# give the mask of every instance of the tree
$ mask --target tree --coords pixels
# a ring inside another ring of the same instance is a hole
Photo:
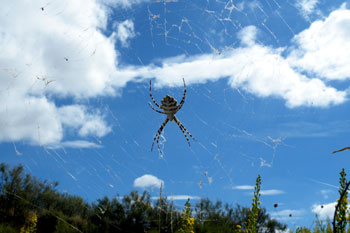
[[[182,233],[194,233],[194,227],[195,219],[192,217],[190,200],[189,198],[186,203],[183,211],[181,221],[182,219],[181,229],[177,232]]]
[[[347,221],[347,213],[346,213],[348,201],[347,198],[348,190],[350,183],[346,181],[346,174],[344,169],[344,167],[340,173],[339,183],[340,183],[339,191],[340,197],[337,201],[337,203],[334,214],[333,223],[333,232],[336,233],[345,233]]]
[[[161,196],[156,201],[152,201],[150,194],[145,191],[141,195],[134,190],[122,198],[118,196],[112,199],[105,197],[91,204],[86,203],[81,197],[61,193],[57,190],[58,182],[50,183],[46,181],[40,181],[28,174],[24,174],[24,166],[16,166],[10,169],[8,165],[1,163],[0,168],[0,233],[22,232],[53,233],[71,233],[82,232],[86,233],[133,232],[142,232],[146,231],[150,233],[169,232],[194,232],[198,233],[221,232],[226,233],[240,230],[235,227],[239,225],[245,230],[251,211],[247,208],[238,206],[233,207],[220,201],[212,202],[208,199],[201,199],[192,210],[188,199],[182,211],[175,208],[173,203]],[[278,230],[285,230],[286,226],[270,218],[265,209],[259,207],[259,196],[260,182],[259,189],[256,189],[254,202],[257,207],[254,213],[257,232],[274,232]]]
[[[260,203],[261,205],[260,198],[261,179],[260,175],[259,174],[256,180],[256,183],[254,191],[254,196],[252,199],[252,206],[250,210],[247,225],[247,231],[250,233],[256,233],[257,231],[257,221],[260,208]]]

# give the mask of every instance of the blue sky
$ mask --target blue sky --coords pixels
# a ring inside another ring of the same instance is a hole
[[[0,135],[1,161],[12,165],[23,164],[28,172],[42,179],[59,182],[61,191],[79,195],[91,202],[102,197],[128,194],[132,190],[148,190],[154,197],[158,196],[160,184],[164,185],[163,194],[175,200],[181,208],[185,199],[209,198],[235,204],[249,205],[257,174],[262,176],[262,202],[272,216],[288,223],[290,228],[300,225],[311,226],[316,212],[323,218],[331,215],[337,195],[339,172],[349,161],[348,151],[333,155],[329,152],[349,145],[348,137],[350,129],[349,115],[350,41],[350,7],[347,1],[298,0],[290,1],[269,0],[251,1],[180,1],[115,0],[37,1],[33,3],[7,0],[0,3],[0,119],[1,131]],[[173,121],[167,124],[160,138],[163,154],[151,149],[153,138],[166,116],[154,112],[149,106],[149,80],[153,80],[153,96],[159,102],[168,93],[180,102],[183,92],[182,78],[186,80],[187,92],[185,104],[176,116],[197,140],[189,147],[181,131]],[[280,204],[277,209],[272,208],[274,203]]]

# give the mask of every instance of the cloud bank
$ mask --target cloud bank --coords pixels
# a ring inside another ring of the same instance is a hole
[[[297,69],[327,80],[343,80],[350,79],[350,69],[349,65],[350,51],[350,42],[348,39],[350,36],[349,25],[350,27],[350,10],[346,9],[344,4],[341,8],[332,12],[327,18],[313,22],[309,28],[296,35],[293,41],[295,45],[287,59],[290,64]]]
[[[262,190],[261,189],[260,194],[265,196],[272,195],[278,195],[286,193],[282,190],[274,189],[269,189],[267,190]],[[237,185],[239,186],[234,186],[233,189],[236,190],[245,190],[243,191],[250,190],[254,190],[254,186],[248,185]]]
[[[0,5],[0,20],[2,24],[0,28],[0,101],[4,104],[0,105],[0,123],[2,130],[0,142],[26,141],[31,144],[45,146],[62,144],[68,132],[73,131],[79,142],[71,145],[85,145],[80,142],[89,137],[103,137],[112,130],[102,113],[89,105],[89,109],[79,102],[85,99],[108,96],[117,96],[119,89],[124,87],[127,82],[142,79],[156,78],[156,86],[182,86],[181,78],[185,77],[188,84],[209,82],[224,78],[228,80],[228,85],[233,88],[238,87],[247,92],[262,98],[270,97],[283,99],[288,108],[303,107],[327,107],[344,103],[348,98],[348,92],[331,86],[327,81],[334,80],[346,80],[350,78],[350,42],[349,38],[350,12],[344,5],[323,19],[311,23],[310,27],[294,36],[291,46],[283,48],[274,48],[258,42],[259,30],[254,26],[245,27],[236,35],[240,41],[239,46],[226,51],[221,54],[206,54],[171,57],[164,59],[159,63],[140,66],[119,65],[120,55],[115,46],[117,40],[126,48],[137,33],[132,19],[126,20],[117,25],[118,31],[109,37],[102,33],[107,27],[109,7],[117,6],[126,7],[144,2],[140,0],[129,1],[117,0],[86,1],[78,0],[71,4],[65,4],[60,1],[50,1],[50,5],[40,1],[32,3],[22,0],[17,1],[15,5],[9,0],[4,0]],[[300,1],[305,12],[315,7],[318,1]],[[60,99],[71,99],[73,103],[57,104]]]
[[[254,186],[248,185],[237,185],[239,186],[234,186],[233,189],[238,190],[254,190]]]
[[[346,100],[347,96],[346,91],[340,91],[328,85],[319,78],[309,78],[292,67],[290,62],[295,60],[282,57],[283,48],[273,48],[256,43],[255,38],[258,32],[255,26],[250,26],[243,29],[239,34],[243,46],[234,49],[221,55],[207,54],[190,57],[178,57],[164,60],[160,66],[136,67],[129,68],[125,75],[134,76],[140,76],[146,78],[157,77],[159,86],[169,85],[167,86],[180,85],[181,81],[180,77],[186,77],[186,82],[191,83],[203,83],[210,80],[214,81],[223,78],[228,78],[228,83],[232,88],[239,87],[248,92],[260,97],[275,97],[285,99],[287,107],[291,108],[305,106],[325,107],[342,103]]]
[[[261,190],[261,195],[267,196],[284,194],[285,192],[283,190],[271,189],[269,190]]]
[[[59,1],[52,1],[48,4],[39,1],[32,3],[25,1],[17,1],[15,5],[10,1],[3,1],[0,5],[0,20],[2,24],[0,28],[0,100],[2,104],[0,108],[0,123],[2,130],[0,141],[26,141],[31,144],[44,146],[57,145],[86,148],[92,145],[87,142],[83,143],[86,137],[101,137],[110,132],[111,128],[99,111],[77,104],[57,105],[56,99],[71,98],[77,101],[98,96],[115,95],[115,91],[111,84],[111,74],[115,73],[118,55],[114,47],[114,41],[101,33],[98,28],[104,29],[107,24],[107,15],[103,6],[98,4],[94,1],[76,1],[70,4],[65,4]],[[68,131],[74,131],[79,140],[71,143],[67,142],[61,143]],[[118,84],[123,85],[122,81]]]
[[[300,210],[284,209],[286,210],[276,211],[269,213],[271,216],[271,217],[280,221],[286,221],[292,217],[294,218],[292,219],[297,219],[303,217],[301,216],[305,215],[305,211],[304,210]]]
[[[189,200],[187,199],[194,200],[198,200],[201,198],[198,196],[182,195],[169,195],[171,196],[166,196],[168,200],[174,201],[181,200]],[[157,197],[152,197],[153,200],[155,200],[159,199],[159,196],[155,196]]]

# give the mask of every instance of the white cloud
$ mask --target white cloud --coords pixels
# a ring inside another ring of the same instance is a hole
[[[148,2],[151,0],[97,0],[100,2],[109,6],[114,7],[117,5],[121,5],[122,7],[129,8],[133,5],[138,4],[140,4],[144,2]]]
[[[74,128],[78,129],[79,136],[88,136],[90,135],[100,137],[104,136],[111,131],[111,128],[103,121],[103,117],[98,114],[100,113],[92,114],[87,113],[86,107],[79,105],[72,105],[68,106],[65,106],[58,109],[58,115],[61,120],[63,125]]]
[[[256,43],[257,29],[253,26],[245,27],[238,35],[244,47],[238,47],[220,55],[205,54],[189,57],[179,56],[163,60],[160,66],[151,65],[142,67],[129,67],[118,74],[126,79],[137,76],[145,78],[157,77],[157,86],[169,85],[167,86],[181,85],[181,77],[186,77],[187,83],[203,83],[210,80],[214,81],[221,78],[229,78],[229,83],[233,88],[239,87],[250,93],[262,97],[275,97],[284,99],[288,107],[310,106],[323,107],[344,103],[348,97],[347,91],[341,91],[325,83],[321,78],[334,79],[344,79],[350,77],[350,68],[349,64],[350,50],[349,31],[350,17],[349,10],[342,8],[331,13],[329,17],[322,21],[316,21],[306,30],[295,36],[294,41],[294,47],[286,48],[273,48]],[[318,2],[314,1],[303,1],[304,10],[312,10]],[[281,54],[287,51],[290,54],[286,57]]]
[[[198,196],[181,195],[180,195],[171,195],[166,197],[170,200],[189,200],[187,199],[193,200],[197,200],[201,198]]]
[[[104,36],[97,28],[106,28],[107,17],[103,8],[94,1],[79,1],[69,4],[54,0],[47,4],[43,0],[32,3],[23,0],[16,2],[15,7],[11,1],[2,1],[0,5],[0,20],[2,24],[0,28],[0,100],[2,104],[0,108],[0,123],[2,130],[0,141],[16,141],[23,140],[36,145],[44,145],[59,144],[65,134],[64,130],[68,127],[78,130],[78,136],[103,136],[111,130],[98,112],[93,114],[80,107],[81,115],[67,115],[61,113],[63,108],[76,108],[76,105],[60,107],[56,106],[55,99],[63,97],[73,97],[77,99],[94,97],[102,95],[115,95],[115,91],[111,84],[112,74],[116,72],[117,54],[114,48],[114,41]],[[122,80],[118,83],[121,87],[126,83]],[[77,123],[74,127],[72,122]]]
[[[201,198],[198,196],[182,195],[169,195],[171,196],[167,196],[167,199],[172,201],[175,200],[173,201],[180,200],[189,200],[187,199],[194,200],[198,200]],[[159,197],[152,197],[152,199],[159,199]]]
[[[164,189],[164,181],[160,179],[155,176],[148,174],[146,174],[142,176],[135,179],[134,182],[134,187],[144,188],[151,187],[155,187],[160,188],[162,185]]]
[[[255,40],[258,32],[256,27],[254,26],[249,26],[244,28],[239,32],[237,37],[240,39],[242,44],[247,46],[251,46],[255,44]]]
[[[53,149],[70,148],[101,148],[102,146],[98,144],[88,141],[81,140],[77,140],[75,141],[65,141],[58,144],[53,144],[46,147],[49,149]]]
[[[325,190],[321,190],[320,192],[322,195],[324,199],[328,199],[329,198],[329,194],[334,193],[334,191],[329,189],[323,189]]]
[[[130,67],[125,70],[120,75],[125,78],[129,78],[133,76],[140,76],[144,78],[156,77],[158,82],[156,85],[160,86],[167,85],[171,86],[176,85],[181,85],[181,77],[186,77],[186,83],[203,83],[209,80],[215,81],[220,78],[229,78],[229,83],[232,88],[239,87],[250,93],[254,94],[260,97],[276,97],[285,99],[288,107],[310,106],[325,107],[330,105],[343,103],[346,99],[346,92],[338,90],[332,87],[328,86],[322,81],[316,78],[311,79],[304,75],[293,69],[288,62],[281,54],[284,50],[282,48],[276,49],[265,46],[252,42],[255,33],[251,26],[249,29],[244,29],[240,36],[250,47],[242,47],[234,49],[221,55],[216,55],[208,54],[190,57],[185,57],[181,56],[169,59],[163,61],[161,66],[156,66],[152,65],[140,68],[134,67]]]
[[[316,204],[312,206],[312,212],[318,215],[320,219],[325,219],[327,218],[332,219],[334,214],[336,204],[338,203],[336,202],[332,202],[334,203],[322,204],[323,205]]]
[[[285,192],[281,190],[275,189],[270,189],[268,190],[260,190],[260,194],[263,195],[267,196],[268,195],[275,195],[284,194]],[[239,186],[234,186],[233,189],[236,190],[254,190],[254,186],[248,185],[237,185]],[[251,194],[250,192],[249,194]]]
[[[0,100],[2,104],[0,107],[0,126],[1,128],[0,141],[8,141],[6,142],[23,140],[33,144],[43,145],[58,142],[63,138],[62,126],[59,120],[56,116],[58,114],[54,104],[43,97],[21,96],[13,90],[7,94],[0,94]]]
[[[106,123],[99,118],[100,117],[93,116],[93,118],[85,122],[79,131],[79,135],[84,136],[92,135],[93,136],[103,137],[111,131],[111,128],[105,124]]]
[[[310,27],[294,37],[295,46],[292,50],[288,58],[288,62],[298,69],[329,80],[339,80],[350,79],[350,68],[349,64],[350,60],[350,29],[350,10],[346,9],[344,4],[340,9],[333,11],[327,18],[313,22]]]
[[[233,189],[240,190],[253,190],[254,188],[254,186],[248,185],[241,185],[237,186],[234,186]]]
[[[269,189],[271,190],[262,190],[260,191],[261,195],[266,195],[264,196],[271,195],[277,195],[284,194],[285,192],[281,190],[273,189]]]
[[[271,217],[280,221],[285,221],[291,218],[296,219],[300,218],[301,217],[305,214],[305,211],[303,210],[298,210],[286,209],[284,210],[271,212],[269,213]]]
[[[8,11],[6,7],[0,7],[0,19],[2,23],[0,30],[0,63],[3,69],[1,81],[2,86],[7,86],[13,77],[6,70],[18,70],[18,82],[13,83],[23,92],[34,94],[53,93],[62,96],[86,97],[106,94],[113,94],[114,90],[109,85],[110,74],[114,72],[117,56],[112,41],[95,28],[106,28],[107,17],[102,8],[93,1],[76,1],[72,4],[65,4],[59,1],[52,1],[46,6],[44,12],[39,9],[43,6],[39,1],[33,4],[23,0],[16,2],[16,9]],[[38,79],[56,80],[45,87],[44,82]],[[18,17],[19,13],[24,17]]]
[[[117,37],[125,46],[135,34],[132,20],[127,20],[121,23],[118,35],[107,37],[98,29],[106,30],[108,13],[104,4],[113,6],[118,5],[125,7],[146,2],[141,0],[126,1],[122,0],[77,0],[70,4],[55,0],[47,4],[43,1],[30,2],[23,0],[18,0],[15,5],[9,0],[3,0],[0,5],[0,102],[0,124],[2,131],[0,141],[17,141],[24,140],[37,145],[59,144],[64,138],[67,128],[75,131],[76,135],[80,137],[92,136],[101,137],[112,131],[97,110],[87,110],[81,105],[55,105],[58,98],[70,98],[77,100],[102,96],[115,96],[117,88],[123,87],[126,83],[139,77],[146,79],[156,77],[158,86],[166,86],[182,85],[181,77],[186,77],[186,83],[203,83],[226,77],[231,88],[239,87],[248,92],[260,97],[274,97],[284,99],[288,107],[311,106],[323,107],[343,103],[347,98],[347,94],[328,85],[318,78],[310,78],[300,71],[314,74],[327,79],[345,79],[350,77],[349,59],[350,55],[349,28],[349,10],[342,8],[333,12],[324,21],[316,21],[307,29],[294,38],[295,47],[289,49],[290,53],[287,59],[281,55],[287,48],[273,48],[256,43],[257,29],[253,26],[244,28],[239,34],[243,47],[236,48],[219,55],[206,54],[188,57],[180,56],[163,60],[160,66],[152,65],[136,67],[129,66],[122,69],[118,66],[118,53],[115,49],[114,44]]]
[[[128,47],[129,45],[129,39],[133,38],[136,35],[134,31],[134,25],[133,21],[129,20],[126,20],[121,23],[117,24],[116,28],[117,28],[116,38],[120,41],[123,47]]]
[[[296,3],[297,8],[300,10],[302,15],[307,19],[308,19],[308,16],[313,13],[317,4],[319,0],[298,0]]]
[[[288,227],[284,230],[276,230],[275,229],[276,233],[288,233],[293,232],[293,230],[288,228]]]

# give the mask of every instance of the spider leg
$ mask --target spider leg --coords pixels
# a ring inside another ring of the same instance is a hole
[[[162,155],[162,153],[159,143],[159,139],[161,134],[159,134],[157,138],[157,146],[158,150]]]
[[[152,106],[150,102],[149,101],[149,106],[155,111],[159,113],[166,114],[165,112],[162,112],[156,109]]]
[[[153,97],[151,90],[151,79],[150,81],[150,96],[154,104],[159,108],[160,108],[160,106],[155,100]]]
[[[154,138],[151,149],[152,152],[154,144],[154,143],[157,138],[157,143],[158,149],[160,152],[159,139],[159,138],[163,129],[169,120],[167,117],[166,119],[161,126],[157,132],[157,133]]]
[[[183,127],[178,124],[179,127],[186,139],[189,145],[190,147],[191,145],[191,144],[183,128]]]
[[[179,126],[184,129],[185,132],[194,140],[195,140],[197,139],[193,137],[189,132],[178,119],[175,115],[174,118],[174,119]]]
[[[176,122],[183,133],[183,134],[185,137],[189,145],[191,146],[190,142],[186,134],[186,133],[194,140],[196,140],[187,130],[181,123],[177,118],[175,115],[174,118],[175,122]]]
[[[350,149],[350,147],[345,147],[343,148],[332,152],[332,154],[343,151],[347,149]]]
[[[178,110],[180,110],[184,104],[185,100],[186,92],[186,87],[185,80],[183,77],[184,89],[184,93],[182,98],[178,107]]]

